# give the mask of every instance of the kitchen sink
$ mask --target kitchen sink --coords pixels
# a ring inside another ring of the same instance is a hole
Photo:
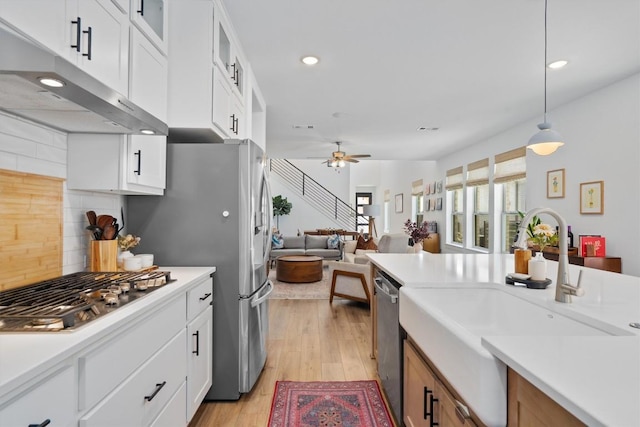
[[[401,325],[483,422],[489,426],[506,424],[507,380],[506,366],[481,345],[481,337],[486,336],[599,336],[612,334],[549,310],[497,288],[486,287],[486,286],[434,288],[402,288],[400,299],[400,321]]]

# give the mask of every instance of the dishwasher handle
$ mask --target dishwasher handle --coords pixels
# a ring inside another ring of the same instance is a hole
[[[383,287],[382,286],[382,279],[378,277],[377,276],[374,280],[375,286],[377,290],[378,291],[383,294],[389,297],[391,301],[392,304],[396,304],[398,300],[398,295],[396,294],[391,294],[388,290]]]

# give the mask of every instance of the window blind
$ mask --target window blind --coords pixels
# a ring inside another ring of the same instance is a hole
[[[499,154],[495,156],[494,179],[494,183],[502,183],[521,179],[526,177],[526,147],[522,147]]]
[[[413,181],[411,187],[412,185],[412,195],[422,195],[423,193],[423,181],[424,180],[420,179],[419,180]]]
[[[481,160],[468,164],[467,169],[467,178],[466,182],[467,186],[477,186],[481,185],[488,184],[489,180],[489,160],[490,159],[486,158]]]
[[[446,186],[445,186],[447,190],[453,190],[458,189],[463,187],[463,167],[461,166],[456,168],[448,170],[446,174]]]

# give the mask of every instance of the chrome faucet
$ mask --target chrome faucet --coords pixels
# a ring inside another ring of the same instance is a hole
[[[564,303],[568,303],[572,302],[571,295],[580,296],[584,295],[584,290],[580,287],[581,271],[576,287],[570,284],[568,263],[568,228],[565,220],[556,212],[549,208],[534,208],[526,213],[523,218],[518,229],[518,236],[513,246],[522,249],[527,249],[527,226],[533,217],[544,213],[550,215],[555,218],[558,223],[559,243],[559,248],[558,269],[556,283],[555,301]]]

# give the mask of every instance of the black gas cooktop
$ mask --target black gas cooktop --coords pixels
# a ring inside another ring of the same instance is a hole
[[[148,272],[82,272],[70,274],[10,290],[0,292],[0,332],[53,332],[65,330],[72,330],[140,298],[172,281],[169,272],[152,271]]]

